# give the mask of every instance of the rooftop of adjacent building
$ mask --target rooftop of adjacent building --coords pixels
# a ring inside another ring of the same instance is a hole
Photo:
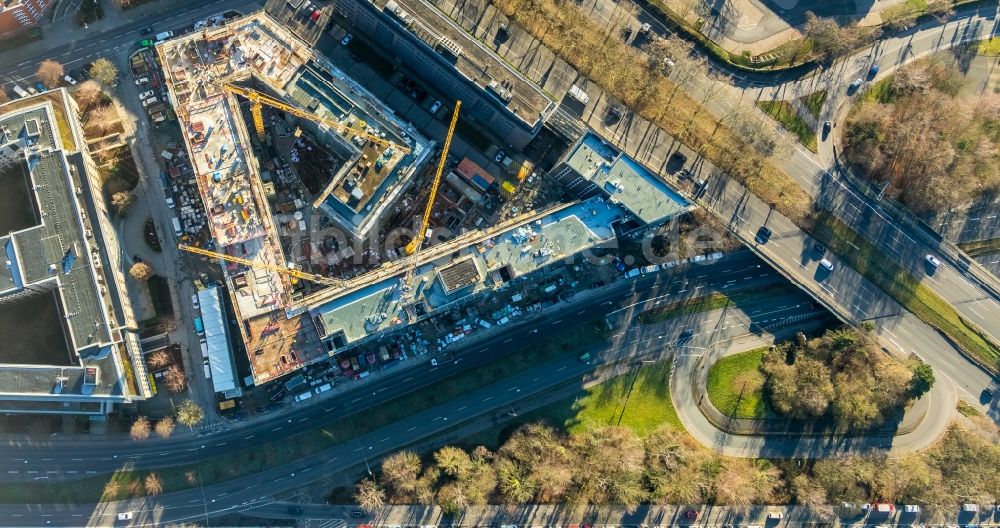
[[[80,205],[77,201],[76,182],[66,158],[61,137],[53,127],[55,120],[50,104],[15,109],[12,113],[7,106],[0,107],[0,127],[13,137],[26,136],[32,144],[25,163],[19,163],[16,167],[27,172],[41,224],[12,233],[6,250],[17,258],[10,259],[9,273],[18,275],[24,285],[56,280],[73,347],[77,351],[111,342],[105,304],[97,282],[104,277],[93,268],[101,259],[85,237]]]
[[[612,200],[620,204],[644,223],[648,224],[660,222],[683,212],[690,208],[690,203],[640,164],[612,146],[593,133],[586,133],[568,154],[565,163],[584,178],[594,183]]]
[[[527,224],[505,231],[485,240],[458,250],[458,257],[446,256],[416,268],[413,278],[413,291],[407,295],[402,289],[400,276],[394,276],[351,292],[310,309],[322,338],[333,337],[339,348],[398,325],[411,322],[416,318],[474,293],[498,287],[504,283],[614,239],[613,223],[625,216],[625,210],[601,198],[593,198],[541,217]]]
[[[401,9],[408,19],[400,24],[433,49],[455,57],[454,50],[461,50],[453,62],[454,68],[485,91],[492,93],[498,101],[525,122],[532,126],[545,114],[555,107],[554,101],[536,84],[522,79],[513,68],[463,29],[456,28],[444,14],[419,0],[372,0],[375,6],[387,13],[394,13]],[[392,14],[394,20],[403,21],[401,16]]]

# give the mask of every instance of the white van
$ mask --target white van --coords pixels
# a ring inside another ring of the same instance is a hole
[[[166,32],[162,32],[155,35],[155,39],[157,42],[161,42],[170,38],[175,34],[171,31],[164,31]]]
[[[208,359],[209,357],[209,353],[208,349],[207,342],[205,339],[201,339],[200,342],[200,346],[202,354],[204,359]]]
[[[309,399],[313,396],[313,392],[305,392],[295,396],[295,401],[298,402],[302,402]]]
[[[24,98],[29,96],[30,94],[18,85],[14,85],[12,89],[20,98]]]
[[[203,365],[206,379],[211,379],[211,368],[209,362],[206,360]]]
[[[171,217],[171,220],[174,231],[176,236],[181,236],[182,232],[180,223],[177,217]]]

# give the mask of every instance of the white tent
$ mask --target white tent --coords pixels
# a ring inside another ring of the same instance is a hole
[[[226,329],[226,319],[220,297],[220,289],[216,287],[199,290],[198,295],[209,355],[209,362],[212,375],[211,379],[215,392],[223,392],[230,391],[236,388],[233,364]]]

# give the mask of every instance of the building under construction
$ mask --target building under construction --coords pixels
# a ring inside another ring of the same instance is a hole
[[[310,318],[293,300],[322,284],[306,285],[282,270],[296,267],[310,273],[310,244],[282,245],[290,230],[307,239],[311,230],[330,223],[341,230],[348,241],[377,233],[378,221],[408,188],[432,152],[434,144],[400,120],[379,100],[264,13],[257,13],[162,43],[156,46],[207,216],[208,227],[217,253],[230,257],[224,267],[226,282],[250,361],[254,382],[267,381],[327,355]],[[315,148],[321,151],[327,172],[310,175],[310,183],[278,196],[274,185],[298,179],[298,167],[273,154],[285,148],[293,161]]]

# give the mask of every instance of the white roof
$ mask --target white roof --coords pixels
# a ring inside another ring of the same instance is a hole
[[[236,388],[233,365],[226,329],[226,318],[223,310],[218,286],[198,291],[198,295],[209,355],[209,362],[212,374],[211,381],[214,387],[215,392],[225,392]]]

